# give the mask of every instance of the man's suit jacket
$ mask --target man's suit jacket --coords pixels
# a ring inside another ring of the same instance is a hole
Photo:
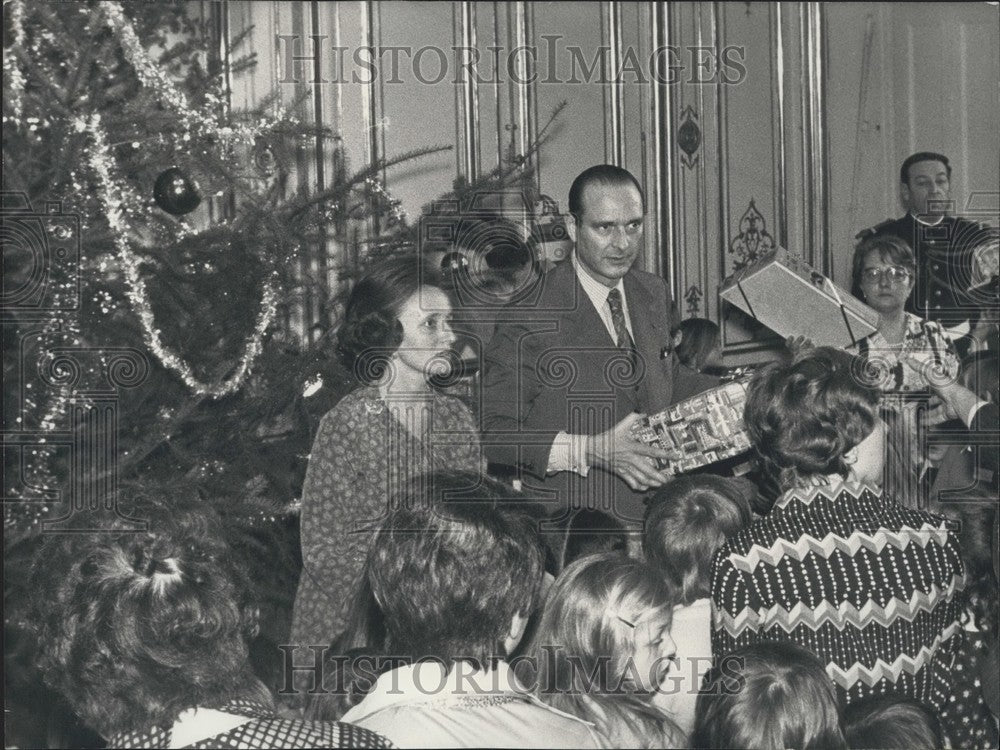
[[[545,275],[537,299],[505,311],[484,354],[483,393],[484,447],[490,462],[518,468],[526,494],[557,512],[585,506],[603,510],[633,529],[642,524],[643,495],[632,491],[624,481],[610,473],[593,467],[586,479],[571,471],[545,476],[553,440],[561,430],[573,434],[597,434],[610,429],[632,412],[656,413],[671,404],[677,361],[670,344],[673,325],[671,296],[663,278],[633,269],[624,278],[625,296],[635,341],[636,365],[633,369],[628,352],[617,347],[602,319],[578,281],[572,264],[566,261]]]
[[[1000,428],[1000,407],[993,403],[987,403],[978,409],[970,426],[970,431],[975,432],[979,431],[996,433]],[[1000,450],[997,445],[993,444],[982,447],[979,452],[979,459],[982,467],[994,472],[998,472],[1000,460]]]

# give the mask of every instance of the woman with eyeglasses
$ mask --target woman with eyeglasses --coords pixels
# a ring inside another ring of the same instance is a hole
[[[867,304],[880,314],[876,332],[859,343],[858,352],[868,363],[864,376],[866,383],[894,395],[883,399],[883,415],[889,427],[889,442],[894,453],[886,468],[887,489],[900,503],[916,507],[921,494],[918,488],[928,469],[941,458],[924,450],[918,437],[922,428],[942,419],[935,414],[926,416],[918,392],[926,390],[926,377],[940,383],[957,379],[960,366],[954,347],[939,324],[903,310],[915,284],[916,264],[912,249],[902,240],[892,236],[880,236],[867,239],[856,247],[853,260],[853,281]],[[904,360],[920,362],[923,375],[904,365]]]
[[[867,239],[856,247],[853,260],[853,275],[856,288],[860,288],[863,300],[880,314],[877,331],[860,344],[859,352],[873,362],[878,379],[877,385],[883,390],[912,390],[924,387],[924,381],[916,380],[913,372],[902,365],[903,357],[910,357],[935,368],[943,376],[958,376],[959,362],[953,346],[938,324],[905,311],[905,304],[913,289],[916,275],[916,264],[913,252],[905,242],[893,236],[882,236]]]

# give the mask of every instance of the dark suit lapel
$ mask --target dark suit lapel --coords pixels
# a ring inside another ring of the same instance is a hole
[[[564,334],[560,337],[566,344],[589,347],[601,347],[614,346],[615,343],[590,298],[581,286],[570,261],[567,261],[549,273],[552,277],[551,297],[565,313],[561,316],[560,329]]]
[[[625,291],[637,352],[644,369],[639,389],[638,398],[642,410],[663,409],[670,401],[671,377],[661,356],[670,339],[667,321],[666,299],[658,299],[630,273],[624,277]]]
[[[669,331],[662,331],[660,323],[652,312],[657,309],[657,301],[636,279],[633,274],[625,275],[624,281],[625,291],[629,314],[637,350],[645,357],[658,356],[669,337]],[[661,306],[664,300],[660,300]]]

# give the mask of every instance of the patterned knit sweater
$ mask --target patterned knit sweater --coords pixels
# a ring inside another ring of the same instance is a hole
[[[783,494],[770,514],[728,540],[715,557],[712,576],[713,620],[713,653],[720,656],[761,640],[788,640],[808,648],[820,657],[843,700],[848,703],[871,694],[896,693],[925,702],[937,710],[953,747],[997,747],[996,729],[974,683],[960,684],[965,672],[952,669],[966,642],[961,620],[964,609],[964,569],[957,542],[943,519],[925,512],[904,508],[865,486],[848,484],[833,476]]]

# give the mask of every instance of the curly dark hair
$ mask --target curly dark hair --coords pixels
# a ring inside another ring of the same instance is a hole
[[[344,318],[337,337],[337,351],[344,364],[363,383],[372,383],[380,379],[385,372],[389,359],[402,342],[403,332],[399,317],[402,306],[424,286],[441,287],[440,274],[430,265],[413,254],[386,259],[376,265],[354,285],[347,300]]]
[[[31,569],[30,584],[37,593],[32,617],[39,644],[38,665],[47,683],[63,695],[83,722],[106,737],[119,732],[132,731],[172,722],[181,711],[194,707],[218,707],[236,697],[248,697],[269,703],[272,697],[254,675],[249,662],[247,640],[256,634],[258,613],[248,585],[217,529],[217,520],[208,509],[187,510],[174,508],[149,511],[148,531],[136,531],[119,523],[110,531],[50,535],[42,545]]]
[[[367,562],[367,578],[383,615],[388,653],[415,658],[434,657],[448,664],[464,659],[483,668],[494,657],[503,656],[502,645],[515,614],[529,615],[534,609],[540,593],[544,556],[533,518],[504,508],[512,496],[512,491],[492,480],[465,472],[436,472],[414,480],[398,500],[398,508],[389,515],[372,542]]]
[[[879,391],[864,384],[864,364],[862,360],[843,351],[827,347],[807,349],[802,355],[790,361],[772,363],[757,373],[749,388],[744,420],[766,474],[784,490],[808,476],[836,474],[846,477],[849,470],[843,456],[872,432],[878,418]]]

